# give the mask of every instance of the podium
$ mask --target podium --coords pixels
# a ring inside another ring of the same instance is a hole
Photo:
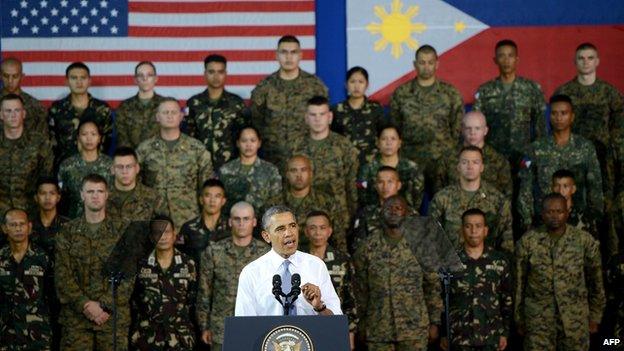
[[[281,351],[298,350],[305,351],[309,350],[320,351],[350,351],[348,332],[348,321],[346,316],[342,315],[335,316],[269,316],[247,317],[226,317],[225,324],[223,351]]]

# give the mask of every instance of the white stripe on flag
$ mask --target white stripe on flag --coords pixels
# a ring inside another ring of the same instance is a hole
[[[191,14],[183,13],[179,14],[147,13],[129,13],[128,21],[130,26],[146,26],[163,27],[163,23],[166,23],[166,27],[199,27],[237,25],[265,25],[269,26],[286,25],[315,25],[315,16],[314,12],[289,12],[271,13],[237,12],[225,12],[223,13],[205,13]]]

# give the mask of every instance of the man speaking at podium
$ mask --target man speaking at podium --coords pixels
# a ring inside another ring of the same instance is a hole
[[[246,266],[240,274],[235,308],[235,316],[303,315],[323,315],[342,314],[339,299],[333,287],[329,274],[323,261],[317,257],[297,250],[299,235],[299,228],[293,212],[285,206],[273,206],[265,212],[262,218],[262,238],[273,246],[270,251]]]

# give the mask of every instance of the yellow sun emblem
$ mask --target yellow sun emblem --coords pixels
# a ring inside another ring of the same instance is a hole
[[[383,6],[375,6],[373,10],[382,23],[373,22],[365,27],[372,34],[381,34],[381,38],[374,43],[374,51],[382,51],[390,44],[392,45],[391,50],[391,55],[397,59],[402,55],[403,51],[402,43],[405,43],[408,48],[415,50],[419,45],[417,41],[411,37],[412,33],[423,33],[428,27],[422,23],[412,23],[411,18],[419,14],[419,6],[410,6],[405,13],[400,12],[404,4],[399,0],[393,0],[391,7],[391,12],[389,15]]]

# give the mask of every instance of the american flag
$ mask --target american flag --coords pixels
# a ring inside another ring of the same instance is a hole
[[[136,94],[137,89],[133,81],[134,67],[139,61],[148,60],[155,62],[159,79],[156,90],[159,94],[184,100],[205,89],[203,60],[209,53],[220,53],[228,59],[228,76],[226,89],[248,99],[253,88],[261,79],[278,69],[275,57],[277,41],[284,34],[296,35],[301,42],[303,52],[302,69],[315,72],[315,0],[251,0],[241,1],[219,0],[187,0],[183,1],[165,0],[1,0],[0,50],[3,58],[15,57],[23,61],[25,77],[21,85],[26,92],[47,103],[63,97],[68,93],[64,76],[67,65],[75,61],[83,61],[90,67],[92,78],[91,94],[115,106],[124,99]]]

